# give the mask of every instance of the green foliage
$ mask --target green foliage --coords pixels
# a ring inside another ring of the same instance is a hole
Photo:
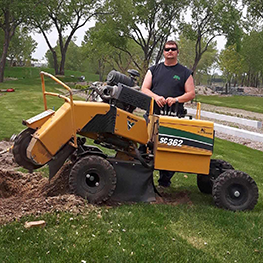
[[[241,54],[237,52],[236,44],[231,46],[229,46],[224,50],[220,53],[219,60],[219,64],[221,69],[229,82],[234,78],[236,79],[241,76],[243,72],[242,71],[244,63],[244,59],[241,55]]]
[[[183,32],[184,36],[190,40],[195,41],[195,49],[194,62],[192,67],[191,67],[194,72],[198,64],[203,55],[207,50],[209,46],[216,36],[225,35],[229,39],[237,41],[240,36],[237,32],[239,32],[241,12],[238,8],[236,1],[214,0],[210,1],[206,0],[195,0],[190,2],[191,18],[191,22],[186,22],[182,21],[180,25],[181,32]]]
[[[76,84],[74,88],[77,89],[81,90],[85,90],[90,86],[86,85]]]
[[[258,21],[255,21],[255,19],[263,20],[263,5],[262,1],[258,0],[242,0],[243,4],[247,6],[247,12],[249,16],[249,17],[254,23]]]
[[[67,53],[65,64],[65,70],[82,71],[84,71],[83,64],[84,60],[81,47],[77,46],[74,42],[75,41],[70,41],[68,48]],[[50,68],[54,68],[54,59],[52,54],[50,50],[48,50],[45,55],[46,58],[48,62],[48,67]],[[59,64],[61,61],[61,53],[59,52],[60,48],[59,43],[57,40],[57,44],[54,48],[57,54],[57,59]]]
[[[11,67],[13,62],[21,63],[25,65],[30,66],[32,53],[34,52],[37,46],[37,42],[33,40],[31,36],[29,36],[28,31],[25,27],[20,27],[16,29],[16,32],[14,36],[11,40],[8,52],[8,58],[10,59],[10,63]]]
[[[185,1],[177,1],[175,6],[174,1],[170,0],[157,1],[153,0],[142,1],[140,0],[121,0],[117,1],[113,0],[107,0],[104,8],[114,15],[100,17],[100,22],[104,25],[107,38],[106,42],[112,46],[125,52],[129,55],[139,71],[144,75],[148,67],[149,63],[158,62],[162,54],[162,48],[164,43],[172,32],[174,28],[174,24],[179,18],[181,10],[186,7]],[[143,56],[138,60],[129,50],[127,46],[128,40],[129,38],[136,43],[142,51]]]
[[[42,33],[48,45],[53,57],[54,64],[55,74],[59,74],[64,75],[65,61],[69,45],[74,35],[78,29],[82,27],[95,15],[99,8],[101,2],[97,0],[79,0],[75,1],[67,0],[63,1],[49,0],[42,0],[39,5],[40,8],[32,11],[31,20],[31,25]],[[58,55],[57,50],[52,47],[49,37],[47,33],[53,26],[57,32],[58,35],[59,51],[61,58],[59,64],[57,59]],[[72,69],[73,64],[71,64]]]
[[[22,1],[16,0],[9,1],[5,0],[0,0],[0,7],[1,5],[0,14],[0,30],[5,33],[4,34],[3,43],[4,43],[1,56],[0,63],[0,82],[3,82],[4,78],[4,73],[6,61],[7,54],[10,42],[15,33],[16,28],[22,23],[26,23],[28,18],[28,10],[29,10],[35,6],[33,0],[26,0]]]
[[[236,45],[229,46],[221,52],[219,59],[219,64],[222,71],[223,71],[229,82],[231,81],[243,85],[256,87],[262,85],[263,63],[263,51],[262,47],[263,37],[263,30],[257,30],[259,31],[254,30],[248,34],[244,34],[241,43],[241,48],[238,50]]]
[[[203,79],[208,78],[208,74],[209,74],[215,62],[216,62],[217,56],[216,42],[214,41],[215,42],[211,42],[207,49],[207,50],[202,56],[199,62],[198,63],[195,74],[195,83],[206,83]],[[193,68],[194,63],[195,59],[195,44],[196,46],[195,40],[192,40],[186,37],[185,37],[183,33],[179,38],[178,44],[180,52],[179,58],[179,62],[189,68]],[[205,40],[205,38],[202,42],[202,45],[206,45]]]
[[[86,57],[90,65],[92,65],[94,71],[99,73],[101,82],[105,79],[106,75],[110,70],[114,69],[126,74],[128,69],[136,67],[133,60],[139,61],[143,55],[141,49],[132,40],[128,39],[125,45],[128,51],[128,53],[120,49],[114,47],[114,45],[110,42],[112,37],[109,30],[109,26],[102,23],[96,23],[95,27],[91,28],[87,31],[82,44],[82,52],[84,53],[83,57]]]

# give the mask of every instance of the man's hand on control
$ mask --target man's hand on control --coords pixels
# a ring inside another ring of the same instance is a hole
[[[177,98],[169,97],[167,99],[166,97],[166,102],[168,105],[170,107],[179,100]]]
[[[164,106],[167,102],[163,96],[158,96],[158,94],[155,98],[155,100],[157,104],[160,108],[164,107]]]

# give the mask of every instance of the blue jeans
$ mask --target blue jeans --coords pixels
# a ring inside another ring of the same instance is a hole
[[[169,187],[171,183],[171,181],[170,181],[174,174],[174,171],[159,170],[159,173],[160,177],[158,181],[158,182],[160,186]]]

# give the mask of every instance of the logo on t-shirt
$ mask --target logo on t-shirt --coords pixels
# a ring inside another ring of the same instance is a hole
[[[174,75],[173,78],[174,79],[180,80],[180,77],[176,75]]]

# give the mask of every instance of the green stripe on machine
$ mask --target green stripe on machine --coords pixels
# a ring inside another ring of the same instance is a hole
[[[213,144],[213,139],[209,138],[199,135],[193,133],[180,130],[172,128],[164,127],[165,126],[160,126],[159,129],[159,134],[163,134],[177,136],[186,138],[202,142],[210,144]]]

